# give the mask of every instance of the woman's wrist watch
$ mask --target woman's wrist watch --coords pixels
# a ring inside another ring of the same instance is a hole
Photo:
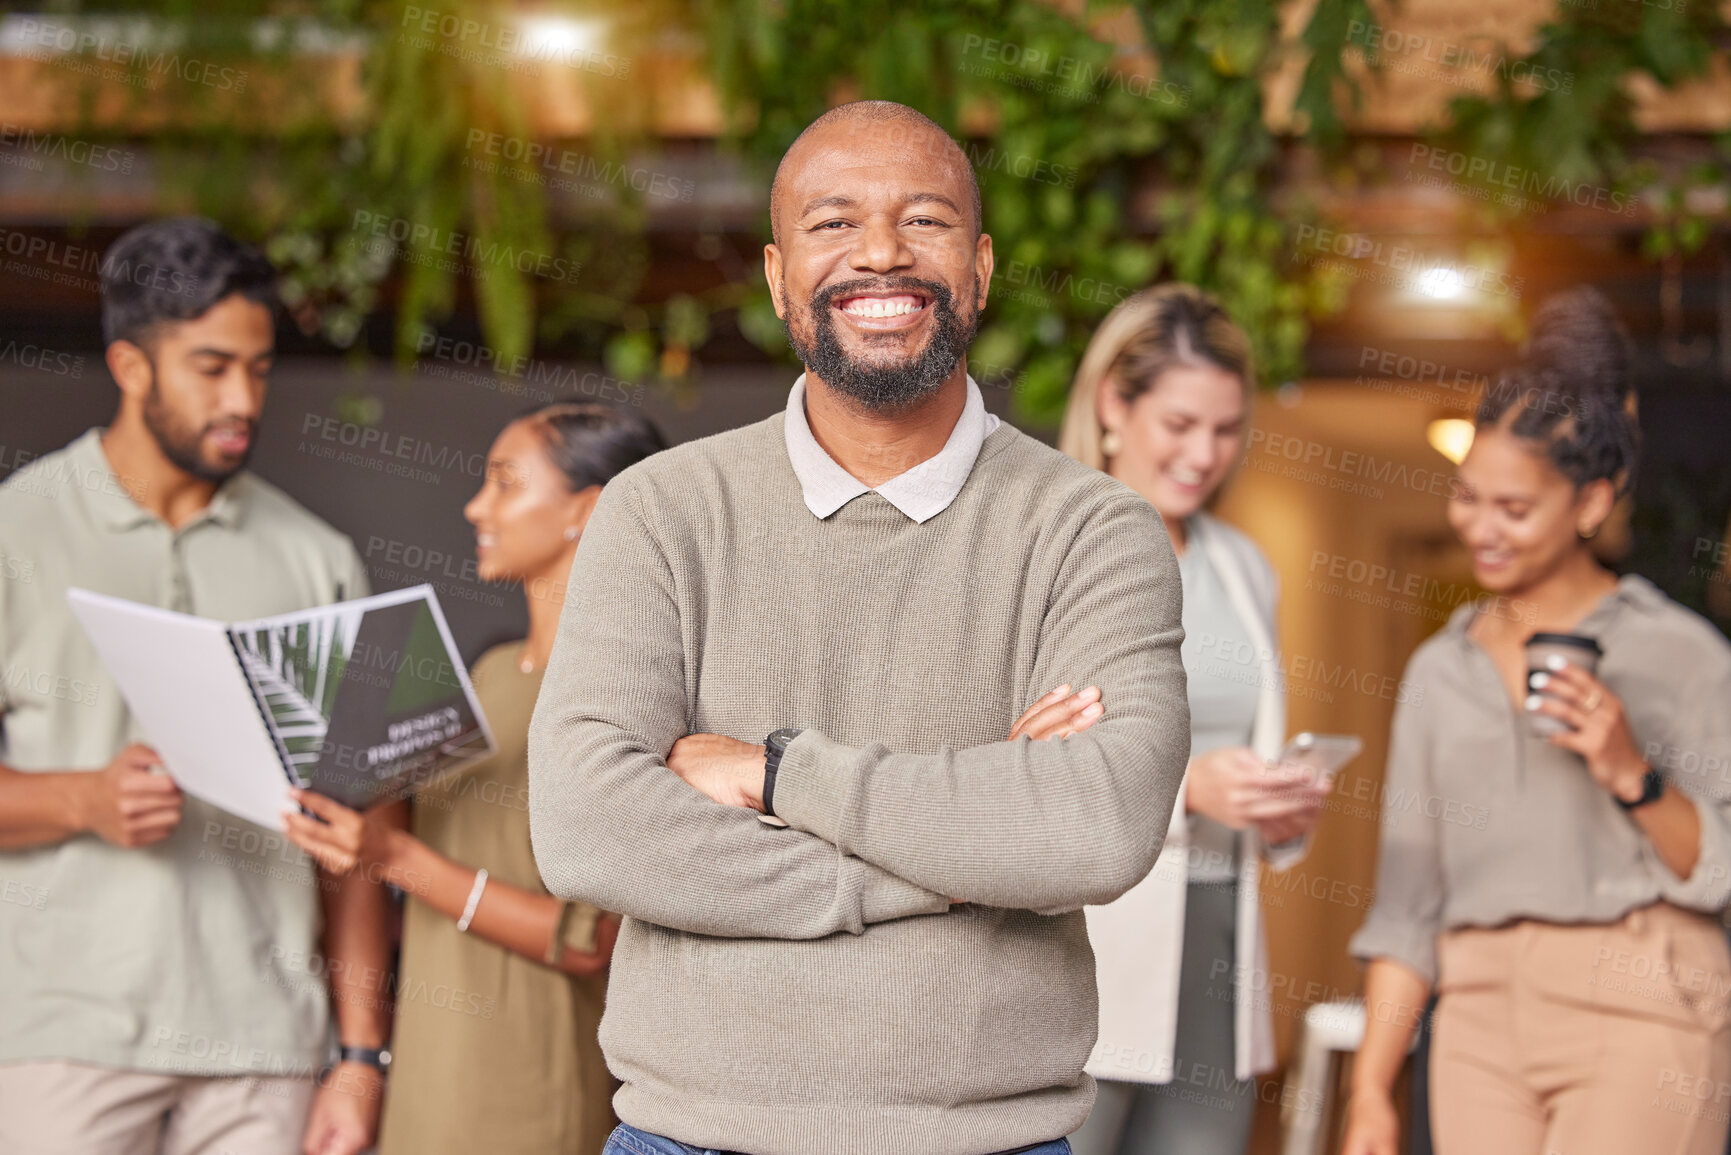
[[[392,1060],[391,1052],[386,1048],[376,1048],[342,1045],[339,1050],[339,1063],[358,1063],[372,1067],[379,1071],[381,1075],[387,1074]]]
[[[1613,791],[1612,797],[1620,807],[1626,811],[1632,811],[1656,801],[1663,795],[1665,786],[1663,776],[1659,770],[1649,766],[1641,780],[1641,793],[1633,800],[1627,800]]]

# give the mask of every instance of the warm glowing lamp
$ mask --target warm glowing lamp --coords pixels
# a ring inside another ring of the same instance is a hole
[[[1470,448],[1474,439],[1475,427],[1471,421],[1459,418],[1445,418],[1431,421],[1427,428],[1427,440],[1432,447],[1453,463],[1458,464],[1463,460]]]
[[[1417,279],[1417,289],[1422,295],[1438,300],[1456,300],[1464,296],[1467,290],[1466,278],[1457,270],[1446,266],[1438,265],[1425,270]]]
[[[519,22],[522,37],[517,46],[517,53],[537,58],[567,59],[596,52],[601,44],[602,23],[597,20],[587,20],[555,15],[535,15],[522,17]]]

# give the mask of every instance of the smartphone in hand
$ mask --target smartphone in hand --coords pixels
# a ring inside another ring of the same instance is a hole
[[[1320,734],[1301,731],[1290,740],[1276,762],[1276,766],[1298,766],[1315,775],[1310,780],[1327,788],[1331,787],[1335,774],[1362,751],[1363,743],[1357,736]]]

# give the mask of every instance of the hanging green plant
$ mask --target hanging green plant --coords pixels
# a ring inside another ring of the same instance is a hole
[[[1339,302],[1328,275],[1288,265],[1285,228],[1305,217],[1302,205],[1283,221],[1270,202],[1281,153],[1263,118],[1263,81],[1288,52],[1308,50],[1313,73],[1301,102],[1314,119],[1337,128],[1332,106],[1347,22],[1363,5],[1323,0],[1307,28],[1333,29],[1333,47],[1285,41],[1274,2],[1141,4],[1115,10],[1133,16],[1148,51],[1130,53],[1040,0],[966,0],[924,5],[889,22],[863,8],[797,0],[770,8],[744,0],[713,0],[699,7],[710,63],[726,108],[738,110],[730,138],[766,175],[800,130],[834,102],[837,92],[910,103],[960,137],[977,171],[998,267],[970,366],[981,383],[1011,389],[1018,418],[1047,426],[1058,419],[1076,362],[1098,322],[1123,298],[1158,279],[1177,276],[1214,290],[1252,333],[1265,380],[1277,383],[1299,374],[1310,318]],[[779,330],[765,323],[761,297],[747,311],[740,327],[770,350],[782,348]],[[989,108],[990,131],[969,135],[962,121],[965,109]]]
[[[1323,150],[1339,173],[1360,169],[1342,118],[1361,99],[1347,64],[1366,55],[1350,33],[1376,22],[1366,0],[1318,0],[1296,24],[1276,0],[1149,0],[1088,6],[1080,18],[1044,0],[937,0],[893,14],[827,0],[660,0],[606,10],[612,40],[631,60],[653,60],[673,35],[697,40],[728,119],[726,138],[762,180],[801,128],[840,98],[881,97],[917,106],[960,138],[978,173],[999,266],[970,364],[984,385],[1010,391],[1018,418],[1052,425],[1093,328],[1120,299],[1158,279],[1186,279],[1213,290],[1251,333],[1265,385],[1299,377],[1312,320],[1340,308],[1349,288],[1341,273],[1294,259],[1293,235],[1319,215],[1283,170],[1295,145]],[[175,128],[151,138],[164,205],[191,206],[267,243],[298,320],[340,349],[359,349],[365,319],[391,309],[397,361],[409,365],[468,292],[486,342],[505,363],[552,341],[599,356],[617,377],[691,384],[723,314],[751,341],[778,358],[789,355],[760,278],[741,274],[712,287],[645,300],[651,214],[629,183],[573,216],[522,149],[497,156],[476,141],[527,141],[533,133],[508,59],[429,32],[402,0],[232,1],[216,19],[188,0],[115,0],[104,13],[147,14],[153,32],[227,70],[227,82],[133,86],[140,109],[173,105]],[[1630,75],[1672,88],[1704,74],[1727,35],[1716,5],[1586,0],[1561,6],[1493,92],[1453,102],[1445,138],[1478,158],[1623,190],[1656,210],[1645,249],[1657,261],[1697,250],[1711,225],[1691,190],[1724,182],[1723,164],[1666,174],[1635,158]],[[651,89],[614,71],[609,84],[585,75],[595,128],[581,148],[609,166],[647,143]],[[361,44],[362,106],[340,111],[310,93],[303,35]],[[1268,75],[1296,60],[1302,69],[1289,137],[1267,127]],[[439,0],[439,14],[497,31],[525,14],[494,0]],[[1539,92],[1506,77],[1537,71],[1571,81]],[[1516,207],[1490,232],[1510,236],[1521,220]],[[80,104],[93,115],[95,87],[85,86]]]

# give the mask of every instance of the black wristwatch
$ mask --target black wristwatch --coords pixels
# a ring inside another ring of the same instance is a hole
[[[391,1052],[387,1049],[379,1049],[344,1045],[339,1048],[339,1063],[358,1063],[374,1067],[382,1074],[387,1074],[392,1060]]]
[[[773,732],[766,738],[765,771],[762,794],[765,819],[776,819],[773,802],[777,771],[789,744],[804,731],[800,728],[784,727]],[[777,819],[777,824],[786,825],[781,820]]]
[[[1663,775],[1656,769],[1650,767],[1642,779],[1642,792],[1634,801],[1626,801],[1616,794],[1612,795],[1617,804],[1626,811],[1632,811],[1656,801],[1662,796],[1665,786]]]

